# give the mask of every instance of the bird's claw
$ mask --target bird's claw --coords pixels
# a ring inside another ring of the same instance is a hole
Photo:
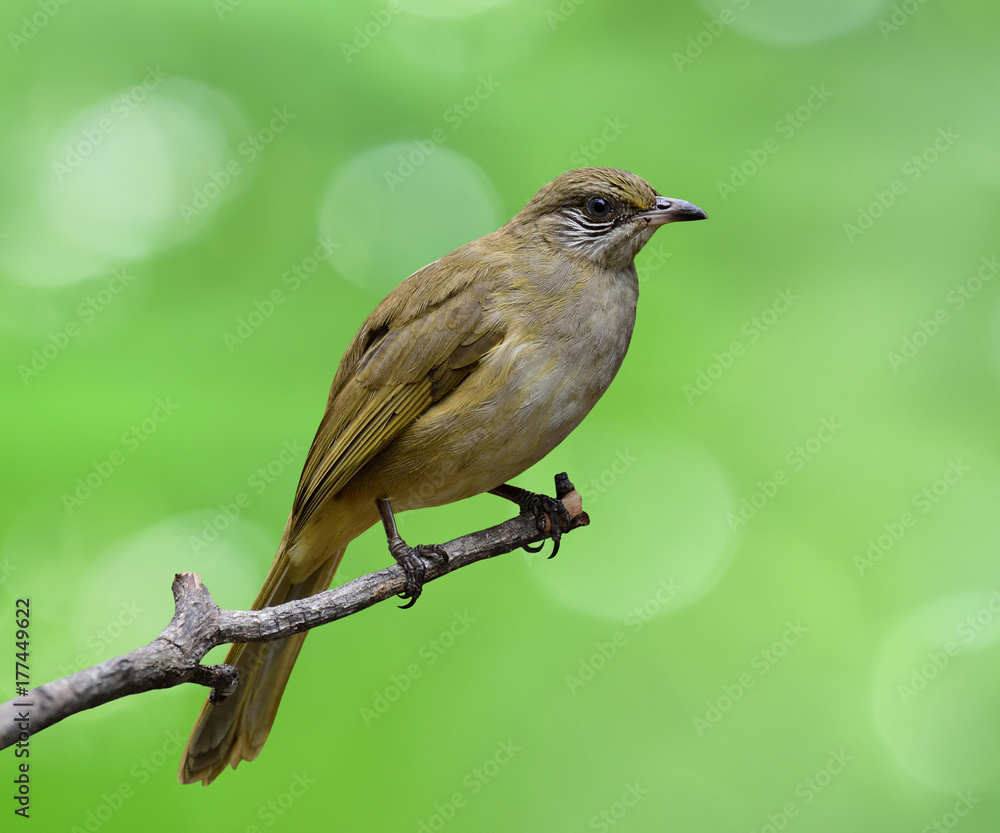
[[[555,557],[559,550],[562,533],[564,529],[569,529],[572,521],[570,513],[560,500],[544,495],[526,491],[519,498],[518,503],[522,514],[530,514],[534,516],[538,530],[553,540],[553,550],[549,558]],[[542,550],[544,543],[540,543],[535,549],[526,544],[523,548],[530,553],[536,553]]]
[[[420,545],[413,547],[406,544],[400,537],[388,543],[390,552],[398,564],[403,568],[406,579],[403,593],[398,594],[401,599],[408,599],[407,604],[400,606],[400,609],[408,609],[414,605],[417,599],[421,595],[426,573],[426,566],[425,559],[439,557],[447,564],[448,558],[447,552],[439,545]]]

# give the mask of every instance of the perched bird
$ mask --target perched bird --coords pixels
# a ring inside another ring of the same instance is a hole
[[[662,224],[707,218],[704,212],[690,202],[662,197],[642,178],[620,169],[586,168],[565,173],[542,188],[508,224],[420,269],[393,290],[376,308],[357,332],[338,368],[319,429],[309,451],[277,553],[253,610],[307,597],[327,589],[349,542],[382,519],[392,554],[407,572],[405,596],[414,601],[419,594],[427,548],[409,548],[396,533],[393,512],[449,503],[488,491],[513,499],[530,494],[505,484],[553,450],[581,421],[609,386],[624,359],[634,326],[638,288],[634,257]],[[257,757],[269,733],[284,689],[306,633],[275,642],[233,646],[226,660],[240,671],[240,688],[220,704],[205,703],[184,751],[179,772],[181,783],[211,782],[228,766]]]

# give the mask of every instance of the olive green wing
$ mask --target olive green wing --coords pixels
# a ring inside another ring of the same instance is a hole
[[[414,300],[418,287],[402,285],[379,306],[355,337],[339,369],[324,416],[307,458],[293,505],[288,539],[293,540],[329,497],[344,487],[358,471],[426,410],[456,388],[486,354],[503,340],[504,332],[487,321],[484,312],[487,296],[485,290],[467,284],[444,292],[431,307]]]

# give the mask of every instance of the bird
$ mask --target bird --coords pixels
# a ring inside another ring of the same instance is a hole
[[[633,331],[639,288],[634,258],[658,228],[666,223],[706,219],[706,212],[688,201],[663,197],[643,178],[622,169],[592,167],[567,171],[541,188],[507,224],[417,270],[388,294],[363,323],[346,350],[334,378],[320,425],[307,455],[276,555],[252,609],[256,610],[313,595],[327,589],[350,541],[381,520],[386,530],[389,551],[407,574],[403,596],[412,604],[420,594],[426,559],[448,556],[437,547],[410,547],[398,534],[393,513],[456,502],[489,491],[528,506],[534,494],[507,483],[547,455],[580,423],[612,382],[626,354]],[[228,766],[257,758],[267,738],[306,632],[275,642],[233,645],[225,661],[239,672],[238,690],[220,703],[205,702],[183,753],[177,778],[183,783],[210,783]]]

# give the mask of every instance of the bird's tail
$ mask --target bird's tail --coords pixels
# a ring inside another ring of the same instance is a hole
[[[257,757],[267,738],[275,717],[281,697],[307,632],[280,641],[233,645],[224,661],[239,669],[239,686],[237,691],[221,703],[213,705],[206,700],[182,755],[178,776],[180,783],[193,783],[200,780],[207,786],[229,765],[235,768],[243,760],[252,760]],[[252,609],[257,610],[314,595],[328,588],[343,554],[342,549],[333,554],[316,570],[298,583],[292,583],[288,577],[290,569],[287,557],[277,557]]]

